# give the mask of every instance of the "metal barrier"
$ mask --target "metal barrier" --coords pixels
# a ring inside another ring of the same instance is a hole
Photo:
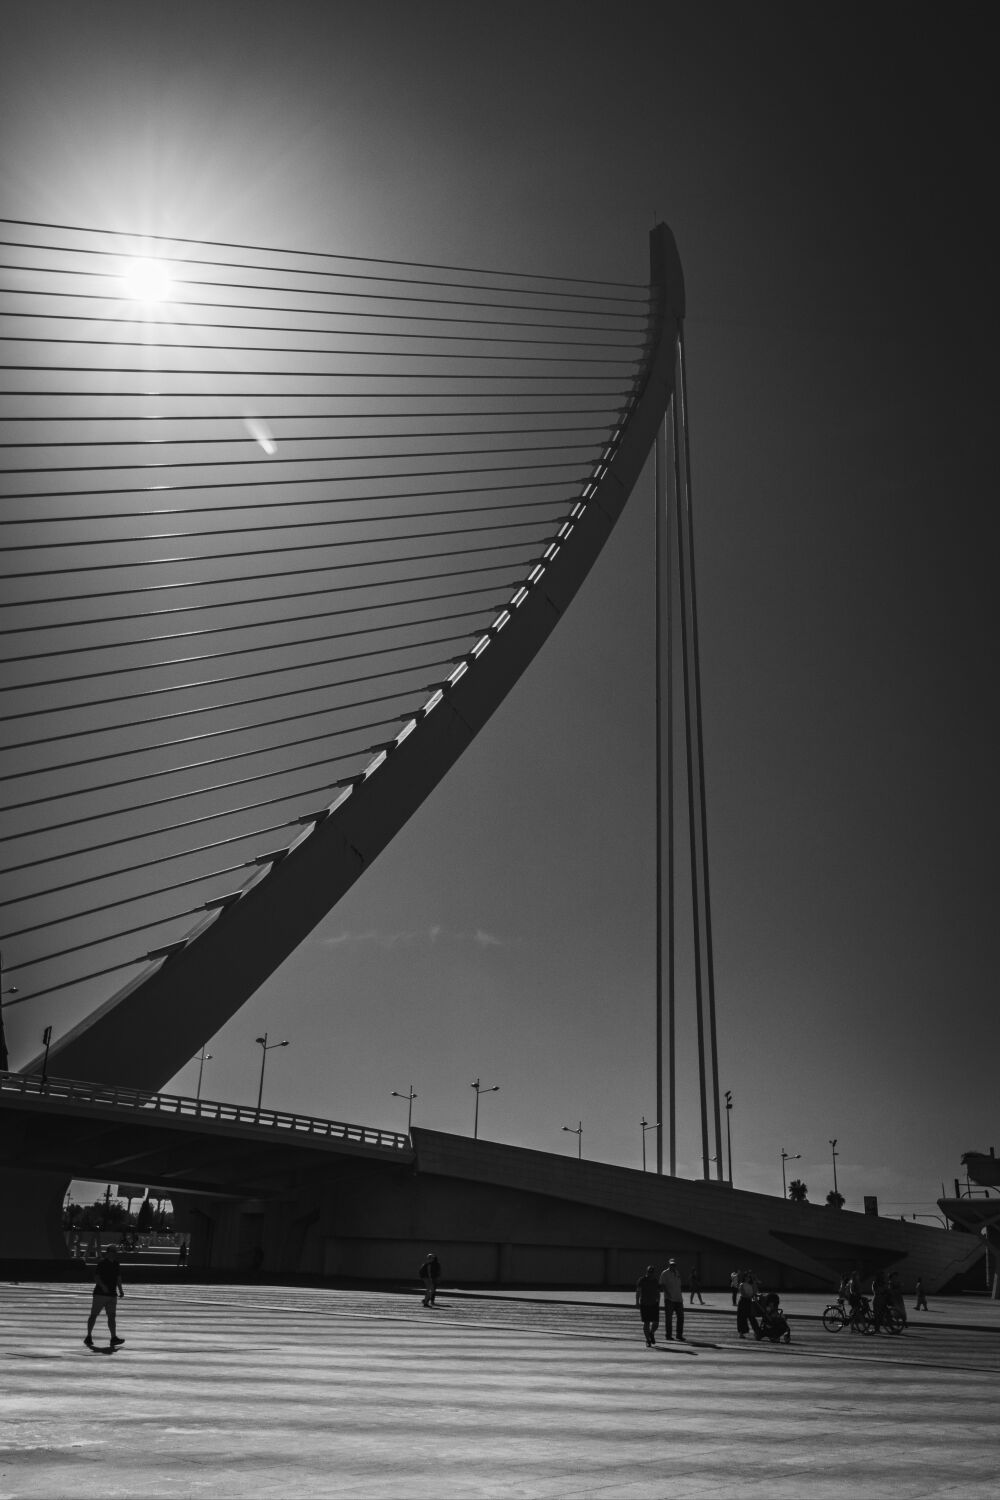
[[[14,1094],[24,1097],[37,1097],[74,1104],[90,1104],[136,1111],[149,1111],[205,1121],[281,1130],[395,1151],[410,1150],[409,1136],[396,1132],[286,1112],[160,1093],[156,1094],[120,1086],[4,1072],[0,1072],[0,1094]]]

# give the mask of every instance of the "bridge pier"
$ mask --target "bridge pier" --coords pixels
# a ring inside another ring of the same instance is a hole
[[[0,1169],[0,1201],[5,1205],[0,1236],[0,1259],[38,1261],[66,1261],[70,1259],[62,1229],[63,1203],[72,1178],[64,1171],[47,1172],[34,1169],[24,1170],[3,1165]]]

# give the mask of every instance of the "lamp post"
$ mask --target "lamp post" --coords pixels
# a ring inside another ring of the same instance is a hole
[[[47,1072],[49,1051],[52,1035],[52,1027],[50,1025],[45,1027],[42,1038],[44,1049],[41,1083],[43,1091],[47,1086]]]
[[[258,1116],[261,1108],[265,1065],[268,1051],[289,1045],[287,1040],[268,1044],[268,1034],[265,1030],[264,1036],[258,1036],[255,1040],[262,1048],[262,1055],[257,1107]]]
[[[725,1099],[727,1134],[728,1180],[730,1187],[733,1186],[732,1160],[731,1145],[731,1133],[730,1118],[733,1105],[733,1097],[732,1092],[727,1090],[724,1095]]]
[[[838,1153],[836,1149],[838,1139],[834,1138],[829,1141],[832,1152],[834,1194],[839,1198],[837,1178],[836,1160]]]
[[[408,1094],[403,1094],[396,1091],[392,1091],[392,1097],[408,1100],[408,1112],[407,1135],[411,1133],[412,1117],[412,1109],[413,1101],[418,1097],[414,1091],[411,1082]]]
[[[569,1127],[565,1126],[561,1127],[563,1131],[576,1134],[578,1138],[578,1159],[582,1159],[582,1136],[583,1130],[582,1120],[578,1123],[578,1127]]]
[[[642,1136],[642,1171],[646,1172],[646,1133],[648,1129],[659,1129],[659,1122],[646,1123],[644,1115],[641,1120]]]
[[[498,1085],[486,1087],[481,1085],[479,1077],[470,1085],[475,1091],[474,1140],[478,1138],[478,1124],[479,1100],[481,1092],[496,1092],[500,1090]]]
[[[783,1147],[781,1152],[782,1170],[783,1198],[787,1198],[786,1173],[785,1165],[787,1160],[792,1160],[801,1159],[801,1153],[789,1154]]]
[[[3,983],[3,959],[2,950],[0,950],[0,1071],[7,1071],[9,1067],[9,1058],[3,1016],[3,995],[7,993],[16,994],[17,986],[10,986],[5,989]]]
[[[203,1073],[205,1062],[213,1059],[213,1054],[207,1053],[204,1046],[202,1047],[199,1059],[199,1067],[196,1094],[196,1101],[200,1101],[203,1078]]]

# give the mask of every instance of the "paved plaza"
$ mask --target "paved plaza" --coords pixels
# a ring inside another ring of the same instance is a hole
[[[936,1302],[899,1337],[826,1334],[817,1318],[825,1299],[791,1295],[783,1299],[794,1330],[790,1347],[738,1341],[728,1295],[708,1294],[708,1308],[687,1309],[687,1343],[645,1349],[637,1316],[624,1295],[441,1294],[435,1309],[422,1308],[419,1293],[178,1284],[128,1286],[118,1321],[126,1342],[112,1357],[91,1353],[82,1343],[89,1303],[89,1285],[3,1285],[0,1497],[268,1496],[451,1497],[818,1497],[993,1497],[997,1494],[1000,1349],[1000,1307],[973,1298]]]

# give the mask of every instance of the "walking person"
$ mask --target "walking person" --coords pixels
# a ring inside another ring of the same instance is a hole
[[[655,1347],[655,1333],[659,1323],[660,1293],[660,1285],[655,1273],[654,1267],[650,1264],[636,1283],[636,1304],[638,1308],[647,1347]]]
[[[697,1295],[700,1305],[705,1305],[701,1290],[701,1283],[696,1268],[692,1268],[689,1277],[689,1283],[690,1303],[693,1307],[695,1298]]]
[[[929,1310],[927,1301],[923,1285],[922,1278],[918,1278],[915,1287],[916,1297],[915,1310]]]
[[[746,1338],[751,1325],[756,1339],[760,1337],[760,1331],[755,1312],[756,1296],[754,1279],[752,1271],[746,1270],[740,1273],[737,1306],[737,1331],[741,1339]]]
[[[670,1258],[659,1279],[664,1295],[664,1315],[665,1337],[668,1341],[674,1338],[673,1329],[674,1319],[676,1316],[676,1341],[685,1341],[683,1333],[684,1318],[683,1289],[675,1258]]]
[[[888,1292],[890,1304],[898,1315],[905,1327],[907,1319],[900,1277],[898,1271],[891,1271],[888,1276]]]
[[[433,1251],[429,1251],[419,1273],[424,1286],[423,1306],[427,1307],[435,1305],[437,1285],[441,1272],[440,1262]]]
[[[734,1309],[738,1303],[739,1293],[740,1273],[734,1269],[730,1276],[730,1283],[732,1303]]]
[[[96,1281],[84,1344],[89,1348],[95,1348],[92,1335],[98,1316],[102,1311],[106,1316],[110,1333],[110,1348],[114,1349],[125,1342],[116,1335],[116,1306],[117,1298],[124,1295],[122,1285],[117,1246],[107,1246],[96,1267]]]

